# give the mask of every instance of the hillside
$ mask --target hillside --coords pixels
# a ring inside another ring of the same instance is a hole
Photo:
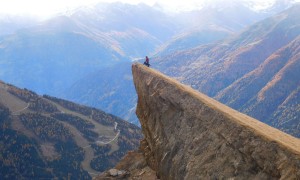
[[[131,71],[131,62],[124,62],[116,65],[101,69],[81,79],[72,85],[65,93],[64,98],[69,99],[76,102],[90,106],[100,108],[106,112],[111,113],[119,117],[134,124],[139,124],[138,120],[135,114],[136,94],[134,88]]]
[[[298,111],[291,113],[298,108],[294,106],[297,102],[293,95],[297,92],[299,81],[299,69],[297,67],[299,63],[298,52],[298,44],[300,32],[300,4],[273,17],[264,20],[251,26],[241,33],[219,42],[176,53],[169,56],[159,57],[153,60],[153,66],[173,77],[212,97],[216,98],[232,107],[271,125],[278,127],[300,138],[297,119],[299,120]],[[285,99],[288,101],[293,100],[292,105],[284,106]],[[279,123],[281,117],[287,117],[283,122],[289,122],[292,124],[284,123]],[[263,97],[264,101],[260,103],[261,99],[257,97]],[[279,80],[281,80],[279,84],[275,83]],[[273,86],[275,84],[280,86]]]
[[[60,16],[43,23],[33,28],[20,31],[12,35],[2,37],[0,41],[0,56],[1,68],[6,70],[0,75],[1,79],[19,86],[28,88],[40,93],[45,93],[54,95],[58,95],[63,90],[77,80],[91,72],[93,72],[100,68],[117,63],[119,61],[126,61],[127,59],[121,55],[119,51],[113,48],[113,43],[109,42],[103,37],[94,35],[87,31],[78,23],[67,17]]]
[[[134,5],[126,3],[118,2],[113,2],[111,3],[99,3],[92,7],[83,7],[75,10],[68,16],[73,19],[86,25],[86,26],[102,32],[107,32],[108,35],[111,32],[117,32],[121,33],[134,28],[144,32],[144,34],[148,34],[161,42],[165,41],[175,34],[179,30],[183,27],[179,27],[178,20],[174,19],[173,17],[162,11],[145,4],[146,3],[141,3]],[[111,34],[111,38],[117,37],[118,39],[118,34]],[[131,44],[136,46],[134,48],[142,48],[135,44]],[[131,34],[136,36],[134,37],[138,37],[138,34]],[[154,44],[153,43],[154,47],[159,44]],[[146,44],[148,42],[142,42]],[[149,49],[150,51],[155,49]],[[148,50],[142,50],[143,52]]]
[[[225,103],[236,109],[240,109],[244,112],[260,119],[265,119],[266,122],[295,136],[300,137],[299,120],[300,107],[299,106],[299,99],[300,79],[299,77],[300,73],[300,35],[299,37],[284,47],[280,49],[263,62],[259,67],[247,74],[219,93],[215,98]],[[240,105],[244,105],[241,108]]]
[[[170,17],[163,13],[145,5],[133,5],[118,3],[101,3],[92,8],[79,8],[68,14],[62,14],[25,28],[20,29],[5,36],[0,36],[0,67],[4,72],[0,74],[0,78],[5,81],[16,85],[20,87],[31,89],[40,94],[48,94],[61,97],[66,89],[70,87],[76,82],[89,74],[106,67],[114,65],[118,63],[128,62],[133,59],[143,56],[155,50],[167,36],[171,36],[176,30]],[[150,18],[143,14],[143,12],[148,12],[154,15]],[[161,32],[165,29],[165,34],[158,34],[157,29]]]
[[[216,41],[224,39],[229,36],[233,34],[233,31],[228,30],[224,28],[214,25],[208,25],[204,27],[198,27],[186,32],[180,33],[182,34],[177,35],[167,42],[162,45],[157,51],[154,56],[164,56],[180,51],[186,50],[197,47],[198,46],[216,42]]]
[[[44,178],[48,179],[63,178],[89,179],[110,167],[114,166],[127,151],[135,149],[138,145],[141,138],[140,129],[116,117],[98,110],[46,95],[40,96],[33,92],[26,89],[20,89],[11,85],[0,82],[0,98],[1,134],[0,141],[1,157],[0,161],[1,171],[0,177],[4,177],[7,179],[21,179]]]
[[[140,150],[134,153],[130,153],[115,167],[121,170],[127,170],[127,179],[248,179],[300,179],[300,140],[282,132],[244,114],[238,112],[201,93],[141,64],[134,64],[132,68],[135,86],[138,96],[137,115],[141,122],[144,139],[141,144]],[[98,178],[110,177],[112,171],[109,171]]]
[[[258,10],[256,7],[262,7],[264,3],[262,2],[247,0],[232,0],[226,1],[216,0],[214,1],[207,1],[203,3],[203,7],[197,11],[194,11],[181,14],[177,19],[185,19],[185,22],[192,24],[191,28],[187,28],[182,32],[173,36],[170,40],[166,42],[159,48],[157,50],[153,56],[162,56],[171,55],[179,51],[191,49],[201,45],[212,43],[224,39],[230,35],[242,31],[250,25],[281,12],[282,11],[292,6],[295,2],[291,0],[282,1],[280,0],[274,0],[274,2]]]

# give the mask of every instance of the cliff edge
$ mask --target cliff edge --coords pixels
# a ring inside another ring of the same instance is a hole
[[[141,144],[140,151],[135,153],[143,155],[139,160],[144,169],[148,166],[153,170],[152,175],[155,174],[156,178],[161,179],[224,179],[230,178],[245,179],[300,179],[300,140],[271,127],[252,118],[236,111],[156,71],[140,64],[133,64],[132,69],[135,85],[138,96],[138,103],[136,113],[141,123],[144,139]],[[124,160],[120,162],[120,168],[124,168],[128,167],[129,171],[138,168],[136,161],[132,160],[135,155],[132,154],[127,156]],[[144,174],[145,170],[134,174]],[[132,174],[126,177],[131,180]],[[136,168],[130,168],[134,163]]]

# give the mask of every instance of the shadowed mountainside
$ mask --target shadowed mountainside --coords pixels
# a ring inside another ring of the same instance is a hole
[[[70,99],[75,102],[102,109],[106,112],[111,113],[128,121],[134,124],[139,124],[138,120],[135,114],[136,94],[134,88],[131,70],[131,62],[124,62],[117,65],[104,68],[85,77],[77,82],[71,87],[67,89],[65,97],[66,99]]]
[[[112,115],[107,114],[100,110],[80,105],[67,101],[46,95],[40,96],[33,92],[26,89],[20,89],[8,84],[0,82],[0,126],[1,130],[0,141],[0,145],[1,156],[0,163],[1,169],[0,176],[8,179],[39,178],[53,179],[58,178],[72,178],[89,179],[110,167],[113,167],[127,151],[135,149],[138,145],[141,138],[140,129],[133,125]]]
[[[153,51],[162,43],[162,39],[166,39],[174,34],[177,29],[171,18],[161,12],[143,4],[137,5],[132,5],[120,3],[101,3],[96,6],[89,8],[80,8],[75,10],[69,14],[57,16],[53,18],[39,23],[34,26],[19,30],[7,36],[0,36],[0,66],[3,70],[0,76],[2,80],[16,85],[20,87],[25,87],[41,94],[49,94],[55,96],[62,96],[63,91],[71,86],[80,79],[98,70],[118,63],[129,62],[130,59],[138,58]],[[148,12],[147,16],[143,12]]]
[[[2,37],[0,41],[0,57],[1,67],[4,72],[0,75],[5,81],[34,90],[39,93],[44,93],[56,95],[67,87],[72,85],[75,81],[88,74],[95,71],[100,68],[113,64],[119,61],[126,61],[126,58],[123,57],[118,50],[113,48],[113,42],[108,43],[104,36],[97,36],[80,24],[73,20],[67,17],[60,16],[43,23],[30,29],[23,30],[8,36]]]

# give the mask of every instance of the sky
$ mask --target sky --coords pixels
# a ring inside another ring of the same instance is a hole
[[[0,13],[17,14],[30,14],[34,15],[47,16],[51,14],[74,8],[84,5],[90,5],[99,2],[109,2],[109,0],[0,0]],[[138,1],[136,0],[120,0],[126,2],[135,3]],[[147,0],[144,2],[151,3]],[[110,1],[111,2],[115,0]]]
[[[210,0],[0,0],[0,14],[22,14],[37,15],[41,17],[46,17],[54,14],[60,12],[65,11],[68,9],[73,9],[80,6],[85,5],[90,5],[94,4],[98,2],[107,2],[120,1],[126,3],[137,4],[142,2],[151,6],[158,2],[163,6],[170,10],[175,10],[179,11],[185,9],[191,9],[200,6],[203,1],[212,1]],[[250,0],[253,1],[260,1],[263,3],[267,3],[274,0]]]

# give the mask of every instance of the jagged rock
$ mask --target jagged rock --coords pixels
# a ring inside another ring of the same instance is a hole
[[[156,71],[139,64],[133,64],[132,68],[135,86],[138,96],[137,114],[141,124],[144,136],[141,146],[141,150],[148,166],[156,172],[157,178],[166,179],[227,179],[231,178],[242,179],[300,179],[300,140],[284,133],[248,116],[238,112],[192,89],[179,83],[171,78],[167,77]],[[129,159],[130,164],[134,164],[134,158]],[[125,163],[126,158],[120,162]]]
[[[128,152],[128,154],[115,166],[116,170],[119,169],[125,169],[127,170],[122,170],[117,172],[122,172],[122,174],[114,177],[111,176],[109,172],[104,173],[93,179],[98,180],[107,180],[118,179],[139,180],[157,180],[156,173],[147,165],[146,161],[141,148],[141,150]]]

